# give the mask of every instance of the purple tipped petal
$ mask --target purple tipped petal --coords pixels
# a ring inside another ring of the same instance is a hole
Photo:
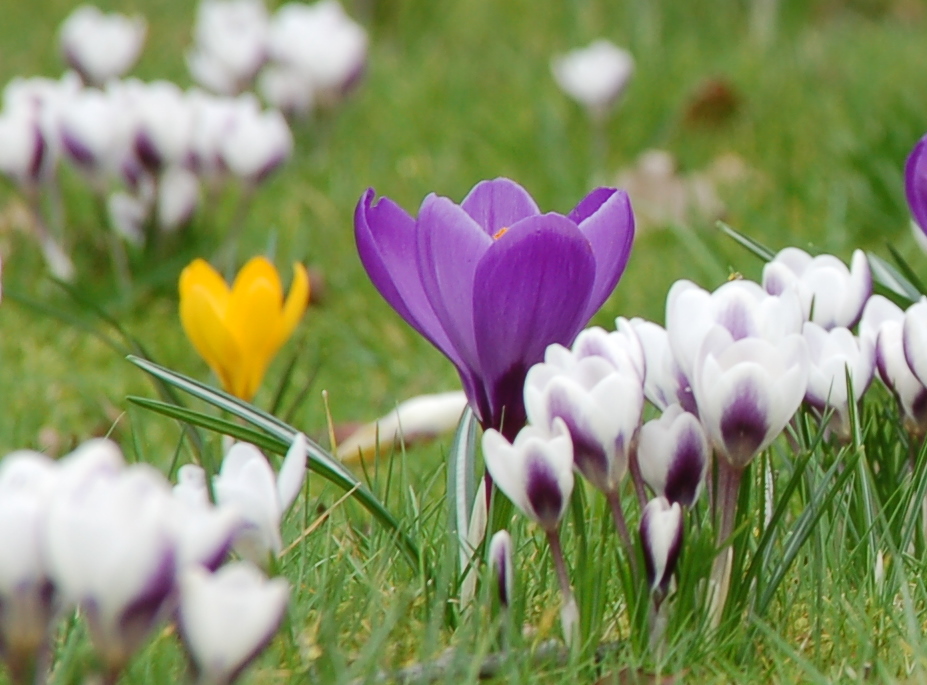
[[[754,335],[753,324],[753,316],[749,308],[748,302],[740,298],[733,298],[726,302],[724,308],[717,313],[716,322],[726,328],[730,333],[734,341],[739,340]]]
[[[912,215],[922,231],[927,231],[927,154],[927,135],[917,143],[917,144],[908,158],[905,169],[905,186],[906,196]]]
[[[609,459],[601,442],[597,440],[583,414],[561,386],[555,386],[550,393],[548,409],[551,417],[560,417],[567,426],[573,445],[574,465],[588,480],[601,489],[607,484],[609,477]]]
[[[490,237],[503,228],[507,228],[519,221],[528,217],[538,215],[540,211],[530,194],[518,184],[508,178],[498,178],[491,181],[482,181],[476,185],[462,202],[460,206]]]
[[[355,213],[355,237],[360,258],[373,283],[387,302],[415,329],[448,356],[455,365],[460,366],[461,360],[440,324],[423,290],[417,267],[417,255],[415,221],[397,205],[387,198],[382,198],[374,205],[375,191],[369,188],[359,201]]]
[[[697,424],[688,426],[679,437],[678,443],[666,477],[665,496],[670,502],[678,502],[683,506],[690,507],[697,497],[705,468],[708,455],[703,451],[704,445],[704,439]]]
[[[490,247],[476,270],[473,309],[479,365],[487,391],[491,415],[483,420],[501,421],[504,409],[508,417],[506,431],[518,429],[513,412],[525,413],[520,399],[525,375],[530,366],[543,360],[545,348],[551,343],[570,344],[586,320],[586,309],[595,271],[594,257],[589,243],[566,217],[549,214],[527,219],[513,227]]]
[[[585,314],[588,319],[599,309],[615,288],[627,264],[634,238],[634,220],[627,194],[623,191],[601,187],[589,194],[571,213],[569,218],[577,223],[581,231],[591,243],[596,263],[595,280]]]
[[[563,495],[556,475],[551,467],[542,455],[529,455],[527,460],[526,479],[527,500],[540,524],[547,530],[555,528],[559,520],[564,504]]]
[[[769,428],[765,411],[761,405],[762,400],[758,389],[748,381],[744,381],[734,390],[732,400],[724,410],[721,417],[720,426],[725,451],[735,464],[746,464],[753,456],[763,443]]]

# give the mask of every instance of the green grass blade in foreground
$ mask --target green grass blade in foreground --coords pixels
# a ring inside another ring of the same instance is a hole
[[[462,414],[448,455],[447,472],[447,500],[449,529],[452,535],[456,535],[460,546],[461,574],[467,568],[472,552],[469,548],[469,525],[476,488],[475,480],[477,441],[477,423],[472,409],[468,405]]]
[[[130,355],[127,359],[143,370],[170,385],[229,413],[259,428],[278,440],[279,449],[267,448],[280,453],[285,452],[285,447],[291,444],[297,431],[278,419],[224,392],[144,359]],[[396,533],[398,543],[413,567],[418,568],[419,552],[417,545],[401,527],[397,520],[370,490],[365,487],[340,461],[312,440],[307,439],[307,451],[310,469],[329,481],[346,490],[356,488],[353,495],[378,521]],[[213,417],[203,416],[205,420]]]
[[[722,221],[718,221],[716,226],[725,234],[754,254],[756,256],[766,262],[770,261],[775,257],[775,253],[770,249],[758,242],[734,229]]]
[[[908,279],[893,266],[885,260],[877,255],[867,252],[867,257],[870,265],[873,281],[892,294],[910,304],[916,302],[921,298],[922,294]]]
[[[911,267],[899,252],[891,244],[887,244],[886,247],[897,265],[900,272],[921,294],[927,294],[927,289],[924,285],[919,276]]]

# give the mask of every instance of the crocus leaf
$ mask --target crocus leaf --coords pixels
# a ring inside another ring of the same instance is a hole
[[[720,220],[716,225],[724,233],[758,257],[764,261],[770,261],[775,258],[775,253],[770,249],[751,238],[739,232]]]
[[[900,272],[921,294],[927,294],[927,289],[916,272],[910,266],[900,253],[896,250],[894,246],[886,243],[886,247],[897,265]]]
[[[908,279],[893,266],[882,258],[872,253],[867,253],[873,280],[896,296],[901,298],[910,304],[916,302],[921,298],[922,294]]]
[[[448,456],[447,473],[447,494],[449,529],[452,534],[456,534],[460,547],[460,569],[462,573],[469,564],[471,553],[468,543],[468,530],[475,493],[477,438],[477,421],[471,408],[467,405],[458,424]]]
[[[295,429],[271,415],[229,394],[142,358],[131,355],[126,358],[143,370],[162,381],[237,417],[268,434],[275,442],[265,442],[266,449],[281,454],[285,453],[297,433]],[[313,441],[307,439],[307,452],[309,469],[346,491],[356,488],[353,495],[380,523],[396,533],[400,548],[414,568],[419,568],[419,551],[416,544],[406,532],[402,530],[399,523],[372,492],[361,483],[339,460]],[[200,418],[188,415],[186,419],[211,430],[226,431],[216,424],[205,425]],[[201,415],[204,420],[213,418]]]

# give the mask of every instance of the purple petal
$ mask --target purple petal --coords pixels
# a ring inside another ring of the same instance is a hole
[[[925,153],[927,149],[927,136],[924,136],[916,145],[907,160],[905,168],[905,188],[906,196],[910,210],[921,230],[927,232],[927,157]]]
[[[691,506],[694,502],[698,493],[707,459],[707,455],[703,451],[703,438],[699,434],[697,425],[692,425],[682,431],[678,439],[676,450],[668,470],[664,492],[665,496],[671,503],[676,502],[685,507]]]
[[[571,221],[560,215],[548,214],[527,219],[517,224],[491,246],[477,267],[473,298],[473,317],[480,372],[487,389],[491,421],[501,421],[504,411],[506,415],[506,433],[516,432],[524,420],[522,392],[525,375],[530,366],[543,360],[545,348],[552,343],[569,345],[586,322],[586,310],[595,275],[595,261],[590,244]]]
[[[446,198],[431,195],[424,200],[420,210],[417,228],[418,265],[423,289],[441,326],[465,367],[473,369],[478,368],[473,311],[474,278],[480,260],[493,244],[493,239],[483,231],[471,217],[458,206]]]
[[[581,218],[577,223],[581,231],[591,243],[596,262],[595,280],[586,310],[586,319],[590,318],[610,296],[625,268],[629,257],[634,237],[634,219],[627,193],[620,190],[601,188],[589,194],[570,214],[570,219]]]
[[[743,299],[738,297],[731,299],[725,303],[725,308],[718,312],[716,322],[727,329],[730,333],[734,341],[740,340],[754,335],[753,324],[753,315],[748,309],[748,303]]]
[[[573,445],[574,465],[598,489],[605,490],[609,477],[609,460],[604,448],[591,432],[581,412],[577,415],[577,408],[563,388],[559,386],[551,389],[549,400],[550,417],[560,417],[567,426]]]
[[[509,227],[515,223],[528,217],[538,215],[540,211],[530,194],[518,184],[508,178],[498,178],[491,181],[482,181],[476,185],[459,206],[491,237],[501,229]]]
[[[564,503],[563,496],[556,475],[542,454],[532,454],[527,456],[526,485],[527,499],[539,522],[545,530],[553,529],[558,523]]]
[[[721,417],[720,426],[725,451],[735,465],[743,466],[751,459],[762,444],[769,428],[766,415],[761,406],[761,400],[757,388],[747,380],[734,390],[732,400],[724,410]]]
[[[414,220],[396,204],[387,198],[382,198],[374,205],[375,190],[368,189],[358,203],[355,213],[355,238],[360,258],[373,284],[389,304],[417,331],[444,353],[459,368],[462,363],[432,309],[424,292],[417,267],[416,229]]]

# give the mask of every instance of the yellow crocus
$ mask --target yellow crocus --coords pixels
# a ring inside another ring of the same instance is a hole
[[[293,281],[285,301],[279,274],[271,262],[263,257],[253,257],[239,272],[231,288],[211,265],[197,258],[182,271],[179,283],[181,323],[193,346],[216,374],[227,392],[247,401],[253,398],[273,357],[291,335],[307,307],[309,295],[309,279],[304,265],[295,262]]]

